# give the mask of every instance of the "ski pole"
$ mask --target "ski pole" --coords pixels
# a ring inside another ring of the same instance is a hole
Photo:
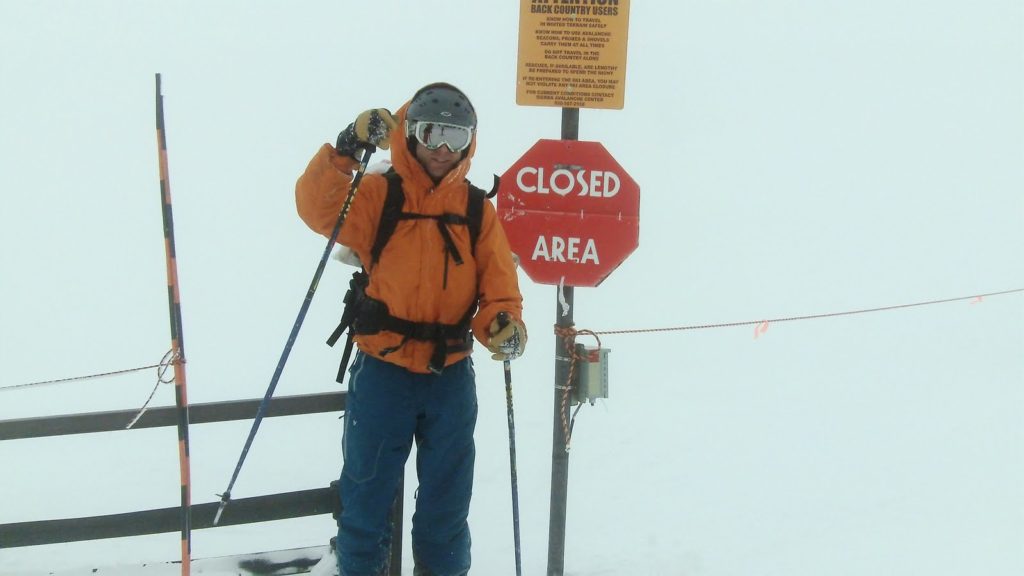
[[[373,149],[364,148],[356,174],[353,179],[339,215],[314,275],[264,397],[258,408],[254,421],[226,490],[221,496],[220,504],[214,518],[213,525],[217,525],[224,510],[230,499],[231,491],[236,480],[275,390],[299,331],[306,315],[331,252],[336,242],[336,238],[343,226],[364,174]]]
[[[513,517],[514,545],[517,576],[521,576],[521,549],[518,492],[515,438],[515,431],[510,360],[506,358],[503,362],[507,407],[507,415],[509,434],[509,442]],[[508,314],[502,311],[498,316],[498,325],[502,328],[508,324]]]

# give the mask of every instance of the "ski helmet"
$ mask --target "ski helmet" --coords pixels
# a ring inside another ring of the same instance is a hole
[[[418,121],[428,121],[444,123],[467,127],[472,130],[476,128],[477,120],[474,108],[464,93],[454,86],[446,83],[433,83],[418,90],[412,99],[406,114],[407,123],[410,127]]]

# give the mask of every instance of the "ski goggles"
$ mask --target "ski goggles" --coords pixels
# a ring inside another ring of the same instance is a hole
[[[459,152],[468,148],[472,140],[473,131],[468,127],[438,122],[424,121],[418,121],[411,127],[411,131],[419,143],[429,150],[435,150],[446,144],[452,152]]]

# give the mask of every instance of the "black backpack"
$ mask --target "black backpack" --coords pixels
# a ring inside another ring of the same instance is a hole
[[[499,179],[496,175],[492,190],[487,192],[467,182],[469,189],[465,216],[456,214],[427,215],[402,211],[405,199],[400,176],[392,169],[384,174],[388,187],[374,243],[371,248],[371,261],[354,273],[344,300],[345,307],[339,324],[326,342],[333,347],[344,331],[348,329],[348,337],[336,380],[341,384],[350,358],[354,334],[372,334],[385,330],[403,334],[403,339],[399,345],[382,350],[381,354],[386,355],[396,350],[411,339],[434,342],[435,348],[428,369],[435,373],[443,371],[447,354],[468,350],[472,345],[469,325],[478,303],[473,303],[457,324],[426,323],[409,321],[391,315],[385,303],[367,296],[365,291],[369,281],[369,272],[374,268],[401,219],[434,219],[446,247],[445,286],[447,282],[448,257],[452,258],[456,265],[462,265],[464,261],[453,241],[448,228],[452,225],[464,225],[468,227],[471,245],[471,250],[475,251],[482,225],[484,201],[497,193]],[[450,339],[460,340],[462,344],[454,345],[447,344]]]

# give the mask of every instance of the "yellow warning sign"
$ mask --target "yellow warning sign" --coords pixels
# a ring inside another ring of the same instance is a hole
[[[521,105],[591,108],[622,109],[624,102],[629,0],[521,0],[516,102]]]

